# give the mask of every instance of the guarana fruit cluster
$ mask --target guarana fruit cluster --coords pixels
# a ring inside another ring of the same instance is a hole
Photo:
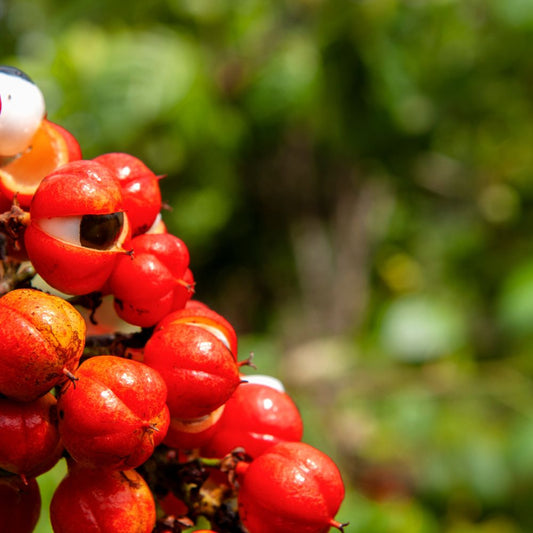
[[[3,272],[0,306],[0,532],[32,532],[39,516],[41,502],[37,478],[63,459],[69,470],[55,490],[49,511],[55,533],[101,532],[138,533],[187,531],[202,515],[213,531],[258,533],[287,532],[321,533],[346,527],[334,518],[344,498],[344,486],[338,468],[327,455],[302,441],[302,422],[297,407],[277,379],[267,376],[242,374],[236,332],[228,320],[194,297],[194,283],[187,244],[167,231],[160,215],[162,206],[159,178],[140,159],[126,153],[108,153],[90,160],[83,159],[75,137],[46,118],[43,95],[29,77],[14,67],[0,67],[0,240]],[[95,318],[106,307],[106,319]]]

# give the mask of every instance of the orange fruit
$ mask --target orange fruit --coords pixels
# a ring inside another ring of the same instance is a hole
[[[0,167],[0,190],[7,199],[12,201],[15,196],[23,209],[29,208],[33,194],[44,177],[62,165],[77,157],[77,153],[81,159],[81,152],[74,149],[77,143],[70,133],[53,123],[45,119],[34,136],[27,150],[23,152],[4,166]]]

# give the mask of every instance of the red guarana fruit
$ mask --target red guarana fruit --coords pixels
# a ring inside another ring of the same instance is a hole
[[[303,433],[303,423],[297,407],[288,394],[266,385],[255,383],[242,383],[234,392],[225,405],[224,411],[219,421],[214,429],[212,437],[202,449],[202,455],[209,457],[223,457],[237,447],[242,447],[249,456],[256,457],[278,442],[287,441],[300,441]]]
[[[167,384],[169,391],[167,402],[172,418],[185,419],[194,419],[208,415],[227,401],[240,382],[239,367],[231,352],[219,338],[202,328],[189,324],[172,322],[153,334],[146,344],[144,352],[144,363],[155,369],[160,373]]]
[[[58,399],[59,427],[64,446],[74,460],[84,465],[112,469],[123,469],[134,468],[145,462],[166,435],[169,422],[169,413],[166,405],[167,387],[158,372],[140,362],[109,355],[100,355],[83,362],[76,373],[77,381],[66,389]]]
[[[190,300],[184,308],[172,312],[165,316],[156,326],[155,331],[165,328],[169,323],[184,323],[201,327],[217,336],[228,348],[236,360],[238,355],[238,340],[236,332],[230,322],[221,315],[210,308],[206,305],[197,301],[190,305]]]
[[[118,315],[128,323],[143,327],[151,327],[172,311],[184,307],[193,292],[193,280],[189,279],[189,252],[184,242],[173,235],[164,232],[163,234],[143,234],[131,240],[132,257],[120,257],[109,279],[108,287],[115,299],[115,308]]]
[[[42,396],[67,379],[66,375],[75,372],[84,348],[86,327],[83,318],[73,306],[62,298],[32,289],[18,289],[5,294],[0,300],[0,321],[2,332],[0,336],[0,393],[12,399],[20,401],[32,401]]]
[[[129,236],[129,222],[123,211],[123,200],[119,181],[108,168],[93,161],[80,160],[66,164],[44,178],[34,194],[30,209],[30,224],[25,232],[24,240],[27,253],[38,274],[54,288],[64,293],[78,295],[100,290],[108,279],[119,255],[126,255]]]
[[[47,471],[55,465],[62,455],[63,449],[57,425],[57,411],[56,398],[49,393],[31,402],[18,402],[7,399],[0,399],[0,468],[28,479],[36,477]]]
[[[34,478],[25,481],[17,475],[11,476],[0,476],[0,533],[31,533],[34,529],[39,519],[41,507],[41,499],[40,490],[38,484]]]
[[[343,500],[345,491],[343,482],[337,466],[326,454],[308,444],[301,442],[284,442],[275,445],[254,459],[251,463],[241,462],[237,464],[236,471],[239,488],[238,497],[239,515],[249,533],[295,533],[327,533],[331,527],[343,528],[334,518]]]
[[[162,207],[161,195],[158,176],[146,166],[144,162],[132,155],[119,152],[111,152],[99,156],[93,159],[104,165],[114,172],[120,182],[123,194],[125,211],[129,218],[133,237],[147,232],[153,225]]]
[[[156,511],[154,499],[148,486],[142,477],[135,470],[117,471],[73,466],[54,492],[50,507],[50,519],[54,533],[98,533],[103,532],[116,533],[151,533],[156,523]]]

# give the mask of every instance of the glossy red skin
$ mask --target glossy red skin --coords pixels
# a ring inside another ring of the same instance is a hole
[[[114,469],[134,468],[145,462],[165,436],[168,429],[169,415],[165,401],[167,396],[167,387],[159,374],[142,363],[113,356],[97,356],[83,362],[76,373],[78,380],[63,393],[58,400],[59,428],[65,448],[78,463],[90,466]]]
[[[193,305],[186,304],[184,308],[174,311],[163,318],[157,325],[155,331],[160,329],[172,322],[182,322],[200,325],[204,325],[210,328],[216,328],[225,339],[226,344],[236,359],[238,354],[238,340],[237,335],[232,325],[221,315],[202,303],[195,301]]]
[[[238,501],[240,518],[250,533],[295,533],[327,533],[344,497],[344,485],[337,466],[327,455],[306,443],[298,442],[286,442],[275,445],[249,463],[239,463],[236,470],[239,483]]]
[[[104,532],[137,533],[151,533],[155,525],[156,517],[155,502],[147,484],[135,470],[128,470],[123,472],[79,467],[73,467],[58,486],[52,498],[50,509],[50,518],[54,533],[100,533]]]
[[[158,370],[167,384],[169,391],[167,402],[172,418],[189,419],[207,415],[225,403],[240,383],[238,365],[228,348],[216,337],[204,329],[191,325],[179,323],[172,323],[152,335],[145,347],[144,356],[144,363]]]
[[[32,401],[47,393],[54,387],[66,381],[64,369],[74,372],[78,366],[84,347],[86,326],[82,316],[73,306],[61,298],[31,289],[17,289],[6,294],[0,300],[0,323],[2,327],[2,334],[0,338],[0,392],[9,398],[21,401]]]
[[[225,406],[223,405],[211,413],[198,419],[188,420],[183,420],[172,418],[171,419],[168,431],[163,443],[172,448],[186,450],[198,449],[207,444],[215,432],[219,421]]]
[[[0,533],[31,533],[34,529],[39,519],[41,506],[41,497],[39,487],[35,479],[28,479],[26,483],[18,476],[4,476],[0,478]]]
[[[170,234],[145,234],[131,239],[132,257],[120,257],[109,279],[108,286],[116,301],[115,311],[124,321],[143,327],[151,327],[173,310],[183,306],[193,293],[192,287],[184,286],[189,282],[185,280],[189,263],[189,251],[182,240]]]
[[[266,385],[251,383],[242,383],[235,391],[225,405],[224,411],[208,443],[202,448],[202,455],[209,457],[223,457],[237,447],[243,447],[246,453],[252,457],[256,457],[279,442],[288,441],[300,441],[303,433],[303,424],[299,411],[289,395]]]
[[[38,224],[41,219],[69,216],[81,216],[91,214],[109,214],[122,211],[122,195],[119,182],[108,168],[92,161],[80,160],[64,165],[43,179],[34,195],[30,208],[30,226],[25,230],[24,242],[28,256],[36,270],[51,286],[64,293],[78,295],[100,290],[108,279],[119,256],[124,255],[126,250],[119,246],[106,250],[98,250],[66,242],[44,232]],[[127,221],[123,234],[129,227]]]
[[[106,214],[123,211],[123,200],[121,187],[119,181],[109,169],[102,165],[90,160],[77,160],[63,165],[43,179],[33,197],[30,209],[31,218],[36,220],[40,218],[94,214]]]
[[[29,479],[38,476],[47,471],[55,465],[62,455],[63,449],[57,425],[57,419],[56,398],[49,393],[44,396],[31,402],[18,402],[7,399],[0,399],[0,468]]]
[[[73,134],[65,128],[56,123],[52,122],[48,120],[47,122],[57,131],[61,134],[66,144],[68,152],[68,161],[74,161],[82,159],[82,152],[79,143]]]
[[[127,257],[123,250],[98,250],[74,245],[57,239],[42,231],[37,225],[32,223],[25,232],[25,247],[32,264],[43,279],[56,289],[66,294],[73,295],[80,295],[102,290],[114,268],[118,258],[122,256]]]
[[[159,184],[159,178],[139,159],[127,153],[114,152],[97,156],[94,160],[106,166],[115,173],[121,184],[124,200],[124,208],[129,217],[132,228],[132,233],[134,237],[148,231],[152,226],[162,207],[161,194]]]

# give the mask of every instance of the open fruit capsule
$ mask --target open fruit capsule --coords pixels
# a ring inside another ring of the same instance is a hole
[[[84,294],[101,289],[113,270],[117,256],[128,252],[124,247],[129,238],[129,225],[127,216],[123,212],[121,187],[116,177],[105,167],[93,161],[80,160],[68,163],[47,176],[38,187],[30,206],[30,224],[25,233],[26,251],[38,274],[54,288],[67,294]]]
[[[45,102],[41,91],[25,73],[13,67],[0,66],[0,192],[11,203],[16,196],[18,204],[24,209],[28,209],[33,195],[41,180],[48,174],[69,161],[81,159],[81,150],[78,142],[70,132],[45,118]]]

